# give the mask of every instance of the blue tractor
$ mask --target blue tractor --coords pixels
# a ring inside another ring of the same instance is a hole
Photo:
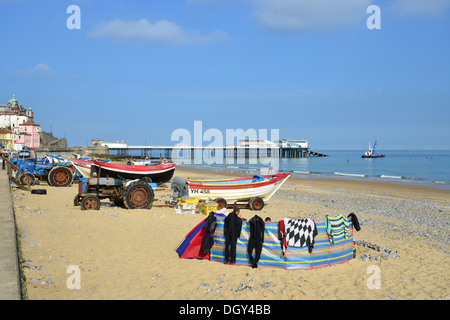
[[[71,185],[74,179],[75,168],[69,163],[60,163],[56,164],[48,163],[44,163],[35,159],[13,159],[12,162],[20,169],[24,172],[19,174],[17,178],[23,185],[27,185],[27,180],[30,185],[34,185],[37,178],[43,181],[47,181],[49,185],[56,187],[65,187]]]

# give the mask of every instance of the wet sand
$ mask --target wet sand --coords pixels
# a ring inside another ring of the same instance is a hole
[[[32,188],[47,189],[47,195],[32,194],[12,186],[13,201],[21,251],[27,298],[31,300],[118,299],[187,300],[265,300],[311,299],[320,300],[351,299],[416,299],[449,300],[449,233],[450,191],[389,183],[342,180],[315,180],[290,178],[260,212],[242,209],[242,217],[249,219],[256,214],[264,218],[270,216],[274,222],[284,218],[311,218],[320,222],[327,215],[356,213],[361,225],[361,231],[354,233],[356,258],[345,263],[313,270],[287,270],[269,267],[253,269],[246,266],[232,266],[205,260],[180,259],[175,250],[190,230],[206,217],[201,214],[175,214],[173,208],[162,205],[173,194],[169,184],[156,190],[153,209],[128,210],[104,200],[99,211],[83,211],[72,203],[77,191],[77,185],[64,188],[53,188],[43,182]],[[177,168],[175,176],[195,178],[209,178],[240,175],[236,174]],[[68,266],[80,267],[80,288],[70,289],[72,272]]]

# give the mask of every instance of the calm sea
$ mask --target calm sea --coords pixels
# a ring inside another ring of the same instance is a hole
[[[421,185],[426,185],[438,188],[450,189],[450,150],[435,150],[413,151],[385,150],[376,152],[386,154],[385,158],[366,159],[360,158],[364,151],[347,150],[316,150],[320,152],[329,155],[329,157],[317,157],[294,159],[279,159],[279,172],[291,172],[293,176],[308,178],[333,178],[380,181]],[[230,164],[226,165],[200,165],[192,166],[208,169],[232,171],[250,173],[259,173],[261,165],[239,164]]]
[[[279,159],[278,172],[291,172],[293,177],[308,178],[325,178],[348,179],[379,181],[389,181],[389,182],[431,186],[437,188],[450,189],[450,150],[423,150],[419,151],[391,150],[377,150],[377,153],[385,153],[385,158],[366,159],[360,158],[364,151],[354,150],[313,150],[330,156],[326,157],[316,157],[292,159]],[[251,174],[261,174],[261,168],[267,168],[267,165],[230,163],[226,165],[222,164],[208,165],[204,163],[200,165],[191,165],[183,164],[182,167],[188,167],[237,172]],[[162,155],[158,152],[153,152],[152,157],[158,157]]]

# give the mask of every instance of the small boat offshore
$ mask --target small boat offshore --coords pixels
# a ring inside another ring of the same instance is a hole
[[[383,154],[378,154],[375,152],[375,148],[377,143],[377,141],[375,141],[373,148],[371,147],[370,142],[368,148],[365,152],[361,157],[362,158],[381,158],[386,156]]]

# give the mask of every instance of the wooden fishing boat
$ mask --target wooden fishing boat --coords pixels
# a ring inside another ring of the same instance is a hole
[[[89,158],[85,158],[81,159],[68,159],[68,160],[80,173],[83,177],[90,178],[92,161],[94,161]],[[107,163],[111,161],[110,159],[106,159],[104,160],[97,160],[95,161]]]
[[[70,159],[70,161],[74,166],[80,173],[83,177],[90,178],[91,168],[92,161],[79,159]]]
[[[199,198],[201,200],[215,200],[221,206],[232,206],[235,202],[239,205],[247,205],[254,210],[261,210],[264,206],[289,177],[291,173],[278,174],[265,176],[257,175],[247,178],[242,178],[226,180],[187,180],[188,192],[189,197]]]
[[[145,177],[150,178],[152,182],[159,183],[164,183],[169,181],[172,177],[176,168],[176,164],[171,164],[167,163],[159,165],[151,165],[153,166],[145,165],[141,166],[122,164],[109,163],[94,161],[91,162],[91,175],[94,176],[129,179],[131,180],[140,179]]]

